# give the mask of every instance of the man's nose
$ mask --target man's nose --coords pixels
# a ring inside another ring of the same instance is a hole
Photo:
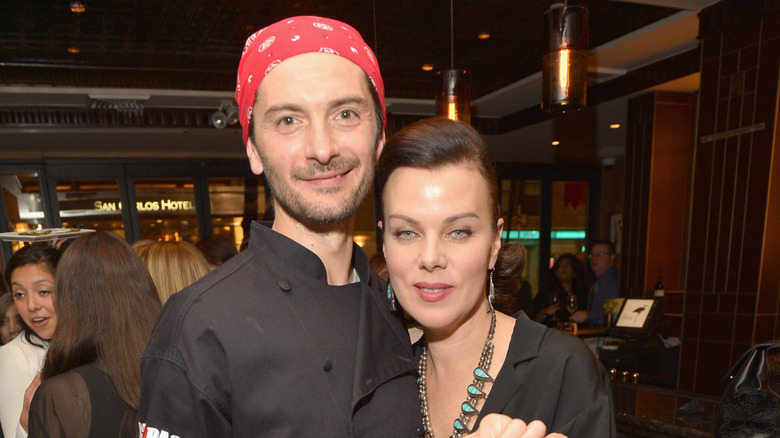
[[[327,164],[335,157],[339,155],[340,149],[336,138],[332,129],[327,122],[319,122],[311,124],[308,130],[308,135],[306,147],[306,158],[314,160],[321,164]]]

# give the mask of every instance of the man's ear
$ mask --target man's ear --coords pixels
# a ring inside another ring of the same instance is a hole
[[[246,150],[252,172],[257,175],[262,174],[264,169],[258,153],[256,148],[251,139],[248,139],[246,145]]]
[[[378,160],[380,156],[384,146],[386,139],[385,130],[383,127],[382,130],[378,140],[377,139],[377,144],[375,156],[375,162],[378,162]]]

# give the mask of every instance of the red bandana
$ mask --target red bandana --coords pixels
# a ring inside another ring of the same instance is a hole
[[[313,16],[298,16],[279,21],[252,34],[246,41],[238,71],[235,97],[238,104],[240,120],[243,130],[243,140],[246,145],[248,138],[248,129],[257,90],[265,76],[276,66],[287,59],[300,54],[314,52],[329,53],[343,57],[357,64],[369,77],[378,95],[383,114],[383,120],[387,120],[384,99],[384,87],[378,64],[374,54],[356,30],[350,26],[337,20]]]

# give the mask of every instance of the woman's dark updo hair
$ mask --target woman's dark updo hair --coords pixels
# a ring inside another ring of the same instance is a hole
[[[413,123],[393,135],[386,143],[378,161],[377,182],[380,195],[384,195],[384,188],[391,174],[399,168],[423,168],[434,170],[449,165],[468,166],[478,171],[486,181],[491,212],[491,220],[494,230],[498,219],[498,187],[494,168],[487,151],[487,145],[476,130],[466,123],[442,118],[429,118]]]
[[[32,244],[21,248],[13,255],[6,266],[5,278],[9,286],[11,286],[11,274],[18,268],[29,265],[41,265],[45,266],[51,275],[55,277],[56,268],[61,255],[61,251],[53,247],[43,244]],[[28,327],[24,321],[20,318],[23,328],[24,335],[27,341],[34,345],[43,347],[32,339],[34,332]]]

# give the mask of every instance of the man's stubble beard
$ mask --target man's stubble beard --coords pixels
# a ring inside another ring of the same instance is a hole
[[[289,182],[285,180],[271,167],[265,165],[269,162],[259,148],[254,146],[263,164],[266,182],[274,203],[274,208],[284,210],[289,216],[302,224],[313,227],[338,223],[346,221],[355,215],[365,200],[373,184],[375,172],[375,163],[371,161],[360,183],[345,199],[337,205],[333,205],[332,202],[318,203],[314,200],[306,199],[300,196]],[[306,168],[293,170],[292,178],[298,178],[331,170],[351,169],[351,172],[359,171],[361,167],[358,159],[354,161],[339,159],[325,165],[313,164]],[[339,191],[344,188],[325,188],[321,192],[325,195]]]

